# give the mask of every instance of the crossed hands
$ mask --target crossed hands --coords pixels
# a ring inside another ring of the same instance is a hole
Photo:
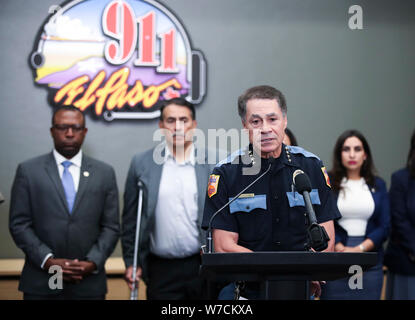
[[[70,259],[59,259],[49,258],[45,263],[44,267],[47,271],[51,266],[56,265],[60,266],[62,268],[62,272],[63,280],[67,282],[74,283],[78,283],[84,279],[87,276],[97,269],[96,263],[89,261],[80,261],[77,259],[72,260]]]

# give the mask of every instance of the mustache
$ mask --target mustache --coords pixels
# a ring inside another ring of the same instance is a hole
[[[180,136],[178,137],[185,137],[186,136],[185,133],[184,133],[178,132],[180,133],[174,133],[173,132],[172,137]]]
[[[267,139],[277,139],[278,137],[277,135],[273,134],[264,134],[260,133],[262,134],[257,135],[258,139],[264,140]]]

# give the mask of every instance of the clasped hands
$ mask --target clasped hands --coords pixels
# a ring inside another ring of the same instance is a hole
[[[361,253],[362,251],[359,247],[359,246],[352,247],[348,246],[345,246],[341,243],[337,243],[335,246],[335,252],[348,252]]]
[[[96,264],[91,261],[80,261],[77,259],[72,260],[70,259],[59,259],[49,258],[46,262],[44,266],[47,271],[50,267],[54,265],[60,266],[62,268],[62,272],[63,280],[67,282],[74,283],[78,283],[84,279],[87,276],[97,269]]]

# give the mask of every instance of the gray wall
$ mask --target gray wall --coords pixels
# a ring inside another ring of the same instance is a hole
[[[243,90],[256,84],[270,84],[282,90],[287,97],[289,126],[294,132],[302,146],[319,155],[329,169],[332,149],[338,134],[349,128],[359,128],[369,140],[379,174],[389,183],[391,173],[404,165],[409,146],[409,137],[414,128],[415,74],[415,2],[390,0],[365,1],[303,0],[164,0],[164,4],[174,11],[183,23],[192,41],[193,47],[204,53],[208,63],[207,97],[197,108],[198,126],[204,130],[211,128],[241,128],[236,111],[236,98]],[[28,60],[38,29],[48,14],[48,8],[60,0],[2,0],[0,14],[1,69],[2,75],[0,90],[0,189],[7,201],[0,206],[0,258],[16,258],[24,256],[13,242],[8,231],[8,217],[10,190],[17,164],[27,159],[51,151],[52,143],[49,133],[51,109],[47,104],[47,89],[35,86]],[[129,163],[133,154],[153,146],[152,133],[158,121],[105,122],[87,118],[89,130],[83,150],[91,156],[104,160],[115,167],[121,199]],[[349,30],[348,25],[348,7],[357,3],[363,7],[363,30]],[[119,244],[113,256],[121,256]]]

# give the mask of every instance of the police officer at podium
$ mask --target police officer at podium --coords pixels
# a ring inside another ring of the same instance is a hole
[[[248,130],[250,144],[247,149],[237,151],[216,165],[209,179],[202,226],[206,229],[211,225],[213,232],[213,244],[216,252],[288,251],[307,251],[307,228],[308,218],[305,212],[303,197],[295,190],[293,182],[293,173],[299,169],[305,172],[311,181],[312,189],[310,196],[315,212],[318,224],[324,228],[330,239],[326,251],[333,251],[335,237],[334,232],[333,220],[341,217],[331,190],[329,179],[321,160],[315,155],[299,147],[286,146],[282,143],[287,122],[287,107],[284,95],[278,90],[269,86],[257,86],[247,90],[238,98],[238,110],[244,128]],[[247,283],[241,295],[249,299],[259,298],[259,283]],[[212,215],[262,174],[265,174],[245,192],[212,219]],[[221,291],[218,299],[233,299],[235,284],[230,284]],[[319,282],[312,282],[311,293],[317,296],[322,292]]]

